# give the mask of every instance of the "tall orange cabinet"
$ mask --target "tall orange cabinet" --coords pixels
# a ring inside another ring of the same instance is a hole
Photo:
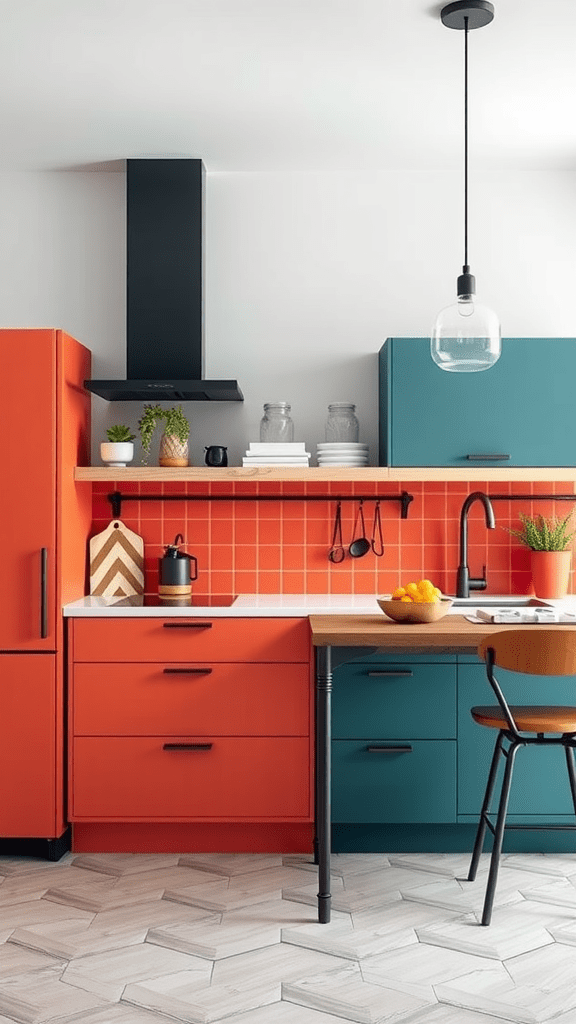
[[[0,839],[31,838],[49,840],[48,855],[66,829],[64,790],[64,666],[62,604],[85,594],[86,543],[91,523],[91,485],[74,481],[74,466],[89,464],[90,398],[82,383],[91,376],[90,351],[62,331],[50,329],[0,329],[0,362],[4,395],[0,404],[0,662]]]

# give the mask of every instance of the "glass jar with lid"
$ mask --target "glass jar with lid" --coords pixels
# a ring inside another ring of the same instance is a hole
[[[267,443],[281,443],[292,442],[294,437],[294,425],[291,416],[291,406],[286,402],[264,403],[264,415],[260,422],[260,441]]]
[[[326,424],[325,438],[326,442],[342,442],[346,443],[353,442],[357,443],[359,439],[359,422],[355,414],[355,404],[345,402],[331,403],[328,407],[329,414]]]

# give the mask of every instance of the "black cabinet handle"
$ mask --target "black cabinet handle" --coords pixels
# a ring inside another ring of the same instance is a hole
[[[203,629],[207,629],[212,628],[212,622],[181,622],[175,621],[173,622],[163,622],[163,628],[180,628]]]
[[[167,743],[163,744],[163,749],[171,751],[197,751],[210,750],[214,744],[210,743]]]
[[[41,638],[47,638],[48,634],[48,548],[41,548],[41,593],[40,616],[40,634]]]
[[[162,670],[164,674],[168,674],[177,675],[181,674],[200,675],[207,675],[212,673],[212,668],[192,668],[182,667],[178,668],[174,667],[166,667]]]
[[[413,670],[380,670],[378,671],[370,671],[366,673],[368,677],[413,677]]]
[[[485,454],[469,454],[465,457],[471,461],[484,461],[488,460],[497,461],[503,461],[510,460],[511,456],[508,454],[498,454],[489,453]]]
[[[365,749],[370,752],[389,754],[404,753],[408,753],[413,751],[412,745],[403,745],[401,746],[369,746]]]

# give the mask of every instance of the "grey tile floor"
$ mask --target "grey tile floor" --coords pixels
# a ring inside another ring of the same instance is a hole
[[[484,856],[477,883],[466,883],[467,854],[346,854],[333,857],[333,920],[328,926],[316,923],[316,869],[307,856],[200,854],[181,855],[69,854],[57,864],[22,858],[0,857],[0,1024],[76,1021],[88,1024],[163,1024],[174,1021],[238,1024],[336,1024],[344,1019],[369,1024],[496,1024],[502,1022],[576,1024],[576,855],[510,855],[503,858],[492,924],[488,929],[479,925],[487,866]]]

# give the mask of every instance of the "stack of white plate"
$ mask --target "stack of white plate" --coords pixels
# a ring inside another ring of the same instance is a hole
[[[317,444],[317,457],[319,466],[342,466],[359,467],[368,465],[368,445],[354,442],[326,442]]]

